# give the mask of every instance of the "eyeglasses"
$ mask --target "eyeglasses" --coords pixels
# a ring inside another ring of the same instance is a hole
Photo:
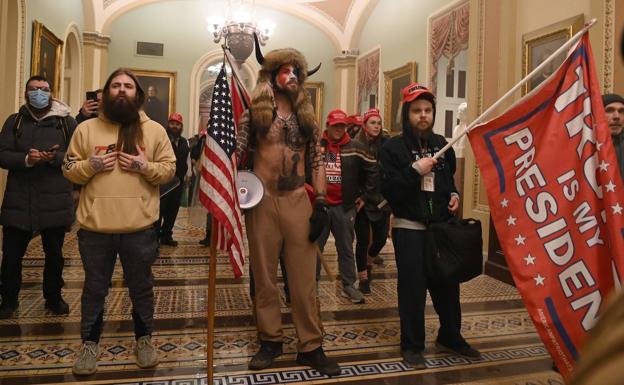
[[[39,87],[29,86],[27,89],[27,91],[33,91],[40,90],[46,92],[51,92],[51,89],[49,87],[43,86]]]

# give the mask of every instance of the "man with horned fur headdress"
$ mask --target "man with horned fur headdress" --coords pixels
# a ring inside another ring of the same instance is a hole
[[[292,48],[273,50],[263,57],[256,37],[256,57],[262,66],[249,109],[242,114],[239,122],[237,142],[237,154],[242,163],[252,164],[252,169],[264,183],[265,194],[260,203],[245,213],[246,226],[250,252],[250,261],[255,287],[255,309],[260,348],[249,364],[250,369],[259,370],[269,367],[275,358],[282,354],[283,334],[277,280],[278,258],[282,250],[290,285],[292,317],[298,336],[297,363],[311,367],[329,376],[341,374],[337,363],[326,356],[322,347],[323,336],[316,295],[316,242],[328,221],[324,167],[321,160],[319,128],[309,96],[303,86],[305,79],[319,68],[308,73],[307,62],[300,52]],[[315,202],[313,208],[304,187],[306,170],[315,194]]]

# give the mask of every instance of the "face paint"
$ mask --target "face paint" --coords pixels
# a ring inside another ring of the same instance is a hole
[[[278,71],[276,78],[276,84],[279,89],[285,89],[292,86],[297,87],[298,85],[298,78],[296,74],[293,66],[289,64],[285,65],[282,65]]]

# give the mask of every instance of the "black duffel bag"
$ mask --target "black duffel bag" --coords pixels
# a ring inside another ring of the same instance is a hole
[[[469,281],[482,273],[483,264],[481,222],[471,218],[461,220],[452,216],[448,221],[428,224],[426,232],[426,238],[425,271],[427,279],[432,283],[459,283]]]

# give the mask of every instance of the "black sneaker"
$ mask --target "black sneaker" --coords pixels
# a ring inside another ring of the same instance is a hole
[[[414,369],[419,370],[426,369],[426,362],[422,353],[411,350],[405,350],[401,351],[401,355],[405,363]]]
[[[329,376],[336,376],[341,374],[341,369],[336,361],[327,357],[323,351],[322,346],[316,349],[309,352],[299,352],[297,355],[296,362],[301,365],[309,366],[316,370],[320,373]]]
[[[279,357],[282,353],[282,343],[266,341],[262,341],[260,349],[252,358],[248,366],[249,370],[260,370],[265,369],[271,366],[275,358]]]
[[[359,283],[359,287],[358,287],[361,293],[365,295],[371,295],[370,282],[369,280],[361,280]]]
[[[69,307],[67,303],[61,298],[62,299],[54,300],[46,300],[45,304],[45,308],[51,311],[53,314],[58,315],[65,315],[69,314]]]
[[[469,344],[465,343],[458,347],[450,347],[443,344],[436,340],[436,346],[440,351],[453,354],[456,354],[460,356],[473,359],[477,359],[481,358],[481,353],[477,350],[472,348]]]
[[[0,306],[0,319],[8,319],[13,317],[14,313],[18,308],[18,302],[3,301],[1,305]]]
[[[373,260],[374,263],[378,265],[383,265],[384,263],[384,261],[382,257],[378,255],[379,256],[376,256]]]
[[[172,238],[162,238],[160,242],[161,245],[176,247],[178,246],[178,242],[176,241]]]
[[[205,246],[210,246],[210,238],[208,237],[205,238],[199,241],[199,244]]]

